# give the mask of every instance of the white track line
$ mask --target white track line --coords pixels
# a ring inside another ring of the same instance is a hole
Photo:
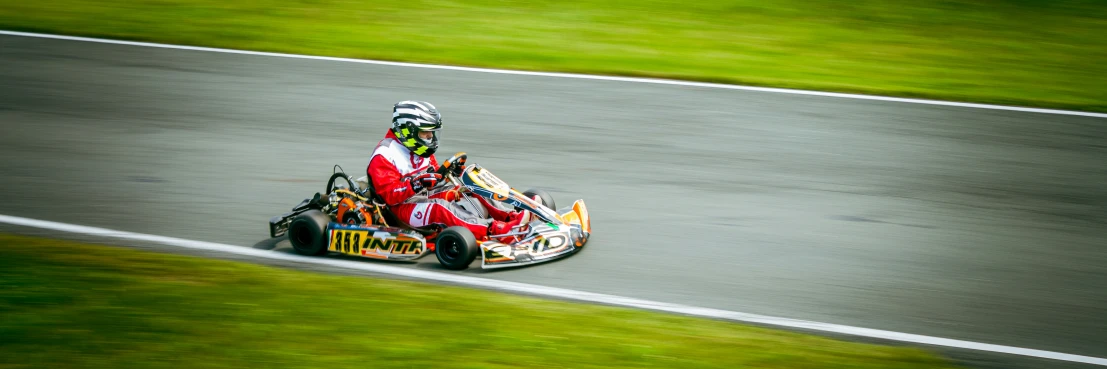
[[[322,265],[427,280],[438,281],[497,290],[660,311],[696,316],[812,330],[906,342],[1027,356],[1107,366],[1107,359],[1039,350],[998,345],[896,332],[760,315],[667,303],[514,282],[496,280],[354,261],[303,256],[230,245],[144,234],[10,216],[0,214],[0,223],[89,235],[148,242],[191,249],[205,250],[270,259]]]
[[[149,242],[192,249],[205,250],[270,259],[322,265],[421,279],[446,282],[511,292],[515,292],[698,316],[891,340],[1027,356],[1107,366],[1107,359],[1039,350],[982,343],[784,318],[674,304],[528,284],[495,280],[352,261],[308,257],[236,246],[76,225],[0,215],[0,222],[9,224],[90,235]],[[172,49],[356,63],[475,72],[674,85],[872,100],[961,107],[1106,118],[1107,114],[1098,113],[941,101],[747,86],[655,79],[505,70],[381,61],[252,51],[128,41],[9,31],[0,30],[0,35],[42,38]]]
[[[0,30],[0,35],[42,38],[161,48],[263,56],[267,56],[356,63],[434,69],[502,74],[568,78],[671,85],[780,93],[871,100],[962,107],[1050,114],[1107,118],[1107,113],[1100,113],[971,103],[852,94],[736,85],[659,79],[607,76],[564,73],[537,72],[410,63],[291,54],[166,44],[128,41],[46,34]]]

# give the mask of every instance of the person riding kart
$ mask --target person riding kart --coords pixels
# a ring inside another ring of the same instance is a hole
[[[442,127],[442,117],[437,108],[428,102],[407,100],[396,103],[393,108],[392,126],[373,151],[367,169],[367,173],[377,194],[387,205],[396,218],[415,228],[420,228],[433,225],[449,226],[463,226],[469,229],[478,240],[509,233],[515,228],[525,224],[532,218],[528,210],[512,211],[501,208],[478,196],[458,196],[458,192],[439,173],[439,164],[434,154],[438,147],[438,132]],[[449,169],[456,175],[463,171],[465,157],[461,156],[455,165]],[[511,237],[502,237],[501,241],[509,242]]]

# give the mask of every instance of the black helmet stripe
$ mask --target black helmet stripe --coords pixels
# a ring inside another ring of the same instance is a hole
[[[435,117],[428,113],[416,110],[406,109],[398,109],[394,115],[394,117],[409,119],[415,119],[427,121],[434,121]]]
[[[422,112],[429,114],[433,111],[438,110],[431,106],[429,107],[425,105],[418,102],[412,101],[402,102],[396,105],[394,109],[407,109],[414,110]]]
[[[406,110],[417,111],[425,113],[430,114],[431,109],[428,109],[418,105],[410,104],[402,104],[404,105],[399,105],[394,108],[397,110]]]
[[[424,105],[424,103],[417,101],[411,101],[407,104],[414,105],[415,105],[417,109],[423,110],[425,111],[430,110],[433,108],[426,106],[428,105]]]
[[[436,109],[431,104],[415,101],[404,101],[396,104],[394,108],[393,121],[402,124],[412,124],[420,128],[429,128],[439,126],[441,118]]]

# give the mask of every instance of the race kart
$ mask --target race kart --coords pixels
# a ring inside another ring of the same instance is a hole
[[[485,269],[524,266],[560,259],[578,252],[589,239],[591,230],[589,214],[583,200],[576,200],[571,206],[556,210],[552,196],[540,189],[518,192],[486,169],[476,164],[467,165],[458,175],[451,169],[465,162],[466,154],[460,153],[442,163],[438,171],[447,180],[439,187],[458,191],[458,196],[480,196],[504,210],[526,209],[533,214],[532,220],[504,234],[490,235],[485,239],[477,239],[468,228],[458,226],[446,228],[440,225],[413,227],[391,214],[386,204],[373,190],[371,178],[364,176],[352,181],[337,165],[327,183],[325,191],[301,202],[289,212],[269,219],[270,237],[287,236],[295,251],[304,255],[322,255],[332,252],[382,260],[416,260],[433,251],[442,266],[452,270],[466,270],[479,254],[482,258],[481,267]],[[515,240],[509,243],[497,241],[506,238]]]

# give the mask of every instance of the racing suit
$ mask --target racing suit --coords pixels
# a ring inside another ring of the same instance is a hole
[[[512,226],[504,222],[510,222],[523,215],[500,208],[478,196],[459,197],[457,192],[443,186],[437,186],[427,191],[416,193],[410,184],[411,178],[417,175],[438,170],[438,163],[434,155],[424,158],[413,153],[398,141],[394,133],[390,129],[384,139],[379,142],[372,154],[367,169],[367,173],[377,194],[383,199],[397,219],[416,229],[432,225],[451,226],[466,226],[478,240],[486,239],[490,231],[494,234],[502,234]]]

